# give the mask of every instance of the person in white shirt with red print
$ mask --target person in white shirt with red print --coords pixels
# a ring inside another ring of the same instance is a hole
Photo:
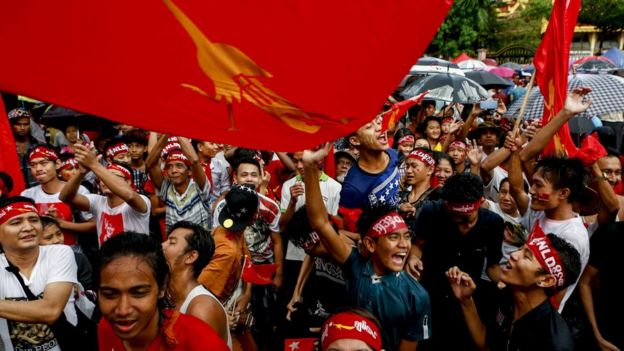
[[[99,163],[95,154],[91,148],[78,144],[74,146],[76,159],[81,166],[79,172],[72,177],[61,192],[60,199],[74,208],[85,211],[89,211],[95,216],[97,225],[96,227],[100,245],[113,236],[126,231],[148,234],[149,230],[150,201],[146,196],[138,194],[132,187],[132,174],[127,166],[117,163],[112,163],[105,167]],[[77,192],[80,183],[88,171],[93,171],[100,181],[100,187],[104,195],[88,194],[84,195]]]

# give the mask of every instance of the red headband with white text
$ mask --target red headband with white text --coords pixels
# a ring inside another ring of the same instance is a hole
[[[131,173],[129,170],[122,166],[117,164],[111,164],[106,167],[107,170],[112,171],[110,170],[115,170],[121,173],[126,179],[131,180],[133,178]]]
[[[464,216],[470,215],[479,209],[479,208],[483,202],[483,198],[481,198],[473,202],[452,202],[446,201],[445,204],[447,210],[453,214]]]
[[[374,322],[364,317],[352,312],[343,312],[332,315],[324,324],[322,330],[321,341],[322,350],[326,350],[334,341],[342,339],[354,339],[363,341],[375,351],[381,350],[382,346],[382,340],[380,331]]]
[[[366,235],[370,237],[375,238],[389,234],[398,230],[404,229],[408,229],[407,225],[401,216],[397,212],[393,211],[386,214],[377,220],[369,229]]]
[[[431,155],[425,151],[421,150],[414,150],[406,157],[418,160],[422,162],[426,165],[435,167],[436,162],[432,155]]]
[[[26,202],[18,202],[7,205],[0,210],[0,225],[4,224],[5,222],[14,217],[26,213],[31,212],[38,213],[36,207],[32,203]]]
[[[401,145],[403,145],[409,143],[414,144],[415,142],[414,136],[412,135],[405,135],[398,140],[398,144]]]
[[[38,146],[30,152],[29,157],[29,162],[32,162],[34,159],[41,158],[47,159],[51,161],[55,161],[58,160],[58,156],[56,152],[52,149],[48,148],[44,146]]]
[[[562,262],[558,253],[540,226],[538,220],[535,224],[532,231],[527,240],[527,246],[544,269],[556,279],[556,286],[560,287],[564,285],[566,281],[565,271],[564,271]]]
[[[106,156],[111,159],[120,154],[127,153],[129,152],[129,149],[126,143],[119,143],[109,147],[106,151]]]

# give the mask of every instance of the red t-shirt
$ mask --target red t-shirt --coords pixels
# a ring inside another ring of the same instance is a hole
[[[228,346],[208,324],[192,316],[169,310],[164,310],[165,317],[160,329],[159,337],[153,340],[146,351],[180,350],[197,351],[203,350],[224,351],[229,351]],[[102,318],[99,323],[98,328],[98,336],[99,350],[114,351],[126,351],[122,341],[115,334],[109,322],[106,318]]]

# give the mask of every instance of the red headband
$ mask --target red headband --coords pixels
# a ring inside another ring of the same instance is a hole
[[[462,151],[466,149],[467,147],[467,146],[464,142],[457,140],[455,141],[454,141],[448,146],[448,150],[455,148],[461,149]]]
[[[566,281],[565,273],[562,262],[556,250],[552,245],[551,241],[546,235],[540,226],[538,220],[535,224],[532,231],[527,240],[527,246],[544,269],[556,279],[556,286],[560,287],[564,285]]]
[[[448,211],[454,214],[459,215],[469,215],[473,213],[478,210],[483,201],[482,197],[481,199],[475,201],[471,203],[469,202],[461,202],[463,203],[455,202],[446,202],[445,205]]]
[[[322,350],[326,350],[334,341],[342,339],[354,339],[363,341],[375,351],[381,350],[382,346],[382,340],[380,332],[374,322],[364,317],[352,312],[343,312],[332,315],[324,324],[322,330],[321,341]]]
[[[414,143],[415,141],[414,136],[412,135],[405,135],[398,140],[398,144],[401,145],[405,144],[406,143]]]
[[[126,143],[119,143],[109,147],[106,151],[106,156],[111,159],[120,154],[130,152]]]
[[[175,150],[168,153],[166,160],[166,163],[177,161],[183,162],[187,167],[191,167],[191,163],[189,160],[184,154],[184,153],[179,150]]]
[[[24,213],[33,212],[37,213],[37,209],[32,203],[26,202],[17,202],[8,205],[0,209],[0,225],[4,224],[8,220],[16,216],[24,214]]]
[[[428,153],[422,150],[414,150],[406,157],[418,160],[424,163],[425,165],[430,166],[435,166],[436,163],[434,158]]]
[[[163,149],[161,153],[161,158],[163,159],[167,159],[169,153],[175,150],[181,150],[181,147],[176,138],[175,137],[173,141],[172,139],[171,141],[171,137]]]
[[[453,117],[445,117],[442,121],[442,123],[453,123],[455,121]]]
[[[122,166],[117,164],[111,164],[106,167],[107,170],[112,171],[110,170],[115,170],[121,173],[126,179],[131,180],[133,178],[131,173],[129,170]]]
[[[77,168],[79,165],[78,161],[74,158],[69,158],[62,162],[59,170],[64,170],[70,168]]]
[[[397,230],[402,229],[408,229],[408,228],[402,217],[396,212],[392,211],[383,216],[376,221],[369,229],[366,235],[370,237],[375,238],[389,234]]]
[[[44,146],[38,146],[30,152],[29,157],[29,162],[37,158],[43,158],[51,160],[49,161],[54,161],[58,160],[58,157],[57,152]]]

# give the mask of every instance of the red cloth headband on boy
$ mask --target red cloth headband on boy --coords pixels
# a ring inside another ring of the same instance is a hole
[[[412,145],[415,141],[414,136],[412,135],[405,135],[398,140],[398,144],[401,145],[408,143],[412,143]]]
[[[448,149],[450,150],[454,148],[464,150],[468,147],[467,146],[464,142],[457,140],[449,144]]]
[[[110,170],[115,170],[121,173],[126,179],[131,180],[133,178],[131,173],[129,170],[122,166],[117,164],[111,164],[106,167],[107,170],[112,171]]]
[[[352,312],[342,312],[330,316],[323,326],[321,338],[321,346],[323,350],[327,349],[334,341],[342,339],[354,339],[363,341],[375,351],[381,350],[382,346],[382,340],[380,332],[374,322],[364,317]]]
[[[538,220],[535,224],[532,231],[527,240],[527,246],[542,267],[556,279],[556,286],[560,287],[564,285],[566,281],[565,273],[562,262],[556,250],[552,245],[551,241],[546,235],[540,226]]]
[[[401,229],[408,229],[406,224],[402,217],[396,212],[392,211],[383,216],[376,221],[369,229],[366,235],[370,237],[375,238],[386,235]]]
[[[435,166],[436,163],[434,158],[428,153],[422,150],[414,150],[406,157],[416,159],[424,163],[425,165],[430,166]]]
[[[74,158],[69,158],[64,161],[61,164],[60,170],[64,170],[70,168],[77,168],[79,165],[78,161]]]
[[[463,203],[455,202],[445,202],[445,207],[446,205],[447,210],[453,214],[465,216],[473,213],[478,210],[483,201],[482,198],[472,202],[461,202]]]
[[[177,161],[183,162],[187,167],[191,167],[191,163],[189,160],[184,154],[182,151],[178,150],[174,150],[170,152],[169,152],[166,159],[166,163]]]
[[[50,161],[54,161],[58,160],[58,157],[57,152],[44,146],[38,146],[30,152],[29,157],[29,162],[32,162],[33,159],[40,158],[49,159]]]
[[[26,202],[18,202],[7,205],[0,210],[0,225],[4,224],[5,222],[14,217],[29,212],[33,212],[37,213],[37,209],[32,203]]]
[[[130,151],[129,150],[127,144],[123,143],[119,143],[109,147],[106,151],[106,156],[111,159],[120,154],[126,153]]]

